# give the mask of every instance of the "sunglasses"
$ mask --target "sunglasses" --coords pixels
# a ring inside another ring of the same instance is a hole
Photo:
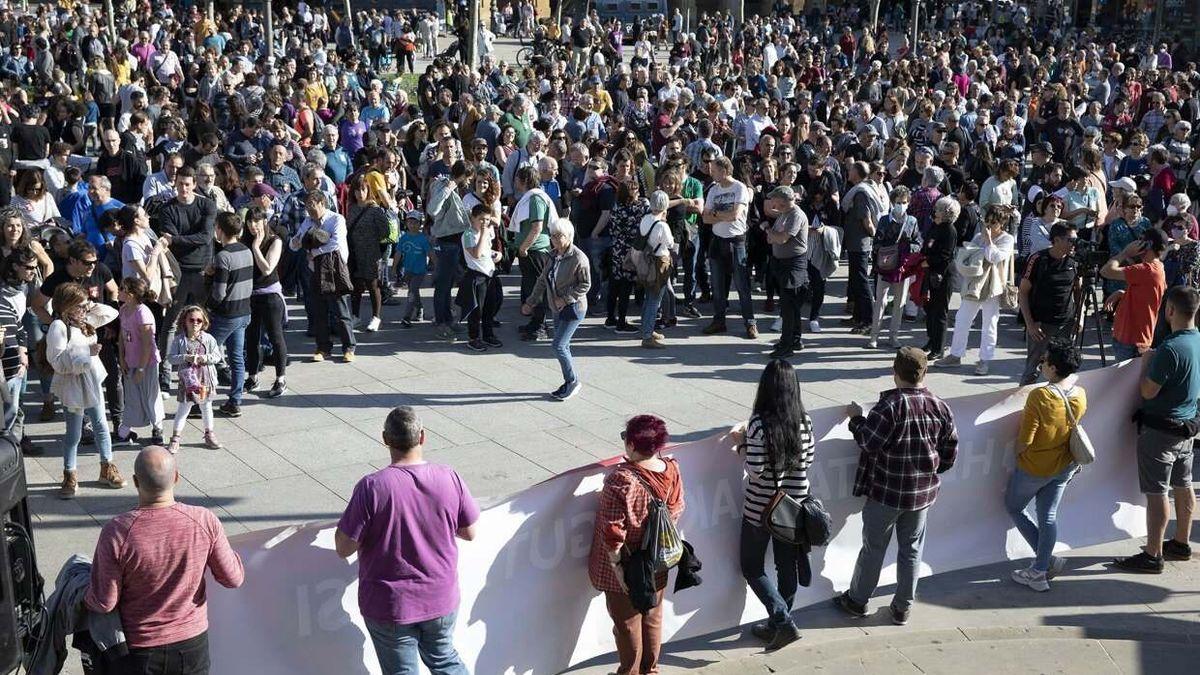
[[[187,323],[194,324],[201,324],[205,323],[203,318],[196,317],[198,318],[192,318],[187,320]]]
[[[77,261],[87,266],[94,266],[98,263],[98,259],[94,258],[93,259],[81,260]]]

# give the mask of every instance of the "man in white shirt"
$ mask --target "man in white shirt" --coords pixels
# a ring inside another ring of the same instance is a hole
[[[726,157],[719,157],[709,165],[714,182],[709,190],[702,215],[703,221],[712,226],[713,238],[708,252],[712,277],[714,312],[712,323],[703,330],[706,335],[726,332],[727,300],[730,282],[736,286],[747,339],[757,339],[758,335],[754,314],[746,249],[747,215],[752,193],[746,185],[732,177],[733,163]]]
[[[312,359],[316,362],[324,361],[332,355],[332,340],[329,316],[331,310],[337,312],[337,328],[343,349],[343,357],[346,362],[354,362],[356,341],[354,335],[348,288],[343,292],[323,292],[320,287],[322,275],[319,270],[323,262],[331,262],[321,256],[335,252],[344,266],[348,263],[349,255],[346,221],[341,215],[328,209],[325,194],[319,190],[310,190],[304,195],[305,207],[308,215],[289,242],[289,249],[300,252],[304,246],[307,233],[311,230],[321,231],[316,240],[325,239],[324,243],[308,248],[308,261],[313,270],[312,285],[307,296],[310,300],[308,313],[317,347]]]
[[[741,149],[748,151],[755,150],[762,132],[767,128],[774,125],[768,114],[768,102],[764,97],[754,100],[753,107],[753,113],[741,118],[739,128],[739,139],[741,143]]]

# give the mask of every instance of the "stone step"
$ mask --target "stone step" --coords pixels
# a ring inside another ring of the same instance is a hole
[[[1044,627],[994,627],[898,632],[829,641],[810,646],[799,643],[778,652],[718,662],[686,672],[702,675],[755,675],[773,673],[871,674],[940,673],[959,675],[974,673],[1191,673],[1200,661],[1200,645],[1184,634],[1177,634],[1048,626]],[[684,672],[669,667],[662,672]]]

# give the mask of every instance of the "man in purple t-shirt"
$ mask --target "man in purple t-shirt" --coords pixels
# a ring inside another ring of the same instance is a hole
[[[338,525],[335,540],[337,554],[345,559],[358,552],[359,574],[358,602],[384,674],[418,672],[418,655],[432,673],[439,675],[467,675],[468,671],[452,643],[459,598],[456,537],[469,541],[474,538],[479,509],[459,475],[451,467],[426,463],[423,458],[424,428],[412,407],[396,407],[386,418],[382,439],[389,449],[392,464],[360,480]]]

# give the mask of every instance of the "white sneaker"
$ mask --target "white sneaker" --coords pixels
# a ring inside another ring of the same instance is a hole
[[[809,323],[809,331],[813,333],[821,333],[821,327],[819,321],[815,320],[811,320]]]
[[[988,362],[980,360],[977,364],[974,370],[974,374],[978,376],[985,376],[989,374],[989,369]]]
[[[374,332],[378,331],[382,320],[378,317],[373,317],[367,325],[366,330],[368,332]]]
[[[781,332],[783,323],[781,317],[775,320],[772,324],[770,329],[774,332]]]
[[[1050,588],[1045,573],[1033,570],[1032,568],[1026,568],[1024,569],[1014,570],[1011,575],[1014,581],[1031,589],[1038,592],[1047,592]]]

